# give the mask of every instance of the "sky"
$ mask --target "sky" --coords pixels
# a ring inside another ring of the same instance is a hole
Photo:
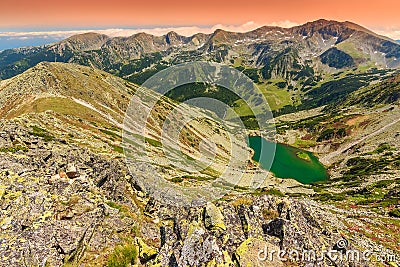
[[[163,1],[145,0],[140,1],[130,0],[95,1],[89,0],[52,1],[48,0],[37,1],[27,0],[0,0],[0,50],[9,43],[17,46],[24,43],[41,42],[48,43],[76,33],[91,31],[101,32],[113,36],[124,36],[143,31],[159,35],[164,34],[170,30],[174,30],[183,35],[189,35],[199,32],[210,32],[217,28],[235,31],[248,31],[264,25],[273,25],[289,27],[322,18],[343,21],[351,21],[394,39],[400,39],[400,20],[398,15],[400,8],[400,0],[382,0],[378,1],[360,0],[337,0],[333,1],[319,0],[248,0],[244,1],[232,0],[228,1],[206,0],[199,1],[167,0]]]

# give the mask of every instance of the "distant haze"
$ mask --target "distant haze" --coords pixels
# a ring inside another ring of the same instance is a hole
[[[61,1],[40,0],[36,1],[26,0],[1,0],[0,5],[0,33],[11,32],[40,32],[53,31],[57,29],[112,29],[119,28],[150,29],[171,27],[191,29],[202,28],[211,28],[217,25],[224,25],[230,28],[246,27],[250,26],[277,25],[283,25],[301,24],[323,18],[324,19],[340,21],[351,21],[374,31],[379,34],[384,35],[396,40],[400,40],[400,21],[397,16],[400,9],[400,1],[396,0],[367,1],[363,0],[338,0],[334,1],[304,0],[299,1],[291,0],[252,0],[242,1],[236,0],[224,1],[206,0],[189,2],[181,0],[160,1],[162,0],[142,1],[121,0],[107,1],[90,0],[84,1],[79,0]],[[38,37],[22,42],[14,40],[0,39],[3,48],[24,45],[39,44],[60,39],[60,36],[46,41]]]
[[[211,33],[218,29],[222,29],[233,32],[247,32],[263,26],[276,26],[285,28],[289,28],[300,24],[287,20],[284,21],[274,22],[267,24],[260,24],[253,21],[250,21],[243,24],[235,25],[216,24],[212,26],[180,26],[158,27],[134,28],[117,28],[103,29],[59,30],[37,31],[18,31],[0,32],[0,51],[8,49],[30,46],[40,46],[60,41],[74,35],[89,32],[95,32],[113,37],[120,36],[129,36],[141,32],[145,32],[150,34],[159,36],[164,35],[170,31],[174,31],[183,36],[191,36],[197,33]],[[387,36],[400,42],[398,39],[400,36],[400,31],[387,31],[380,29],[370,29],[373,31],[382,35]]]
[[[28,46],[39,46],[59,41],[65,38],[62,37],[46,37],[48,36],[30,37],[22,38],[8,37],[0,36],[0,51],[3,50]]]

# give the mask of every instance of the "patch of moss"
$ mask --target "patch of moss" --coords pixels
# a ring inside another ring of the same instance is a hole
[[[19,151],[27,152],[28,150],[28,148],[20,146],[15,146],[13,147],[4,147],[0,148],[0,152],[8,152],[15,153]]]
[[[106,134],[113,137],[113,138],[120,139],[121,139],[121,136],[118,134],[112,131],[104,129],[99,129],[102,133]]]
[[[114,151],[119,153],[123,154],[123,148],[121,146],[115,145],[110,145],[112,146]]]
[[[154,139],[148,138],[146,137],[145,139],[146,143],[150,144],[151,146],[158,147],[162,147],[162,143],[159,141]]]
[[[127,244],[122,246],[117,246],[110,256],[109,254],[109,256],[107,262],[107,267],[124,267],[134,265],[136,261],[138,254],[137,247],[133,244]]]
[[[311,160],[310,156],[306,153],[301,151],[297,152],[296,155],[297,157],[306,161],[309,161],[310,163]]]
[[[180,177],[173,177],[171,180],[171,182],[178,183],[182,182],[184,180]]]
[[[389,216],[400,218],[400,208],[396,208],[398,209],[394,209],[389,212]]]
[[[53,140],[54,138],[54,136],[50,135],[47,130],[41,128],[36,126],[32,126],[32,132],[30,132],[28,133],[34,136],[40,137],[44,139],[44,141],[48,142]]]

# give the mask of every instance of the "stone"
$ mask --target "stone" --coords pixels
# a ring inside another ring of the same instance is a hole
[[[262,240],[254,238],[249,238],[242,242],[236,250],[234,255],[237,262],[239,266],[244,266],[275,267],[284,266],[283,262],[279,260],[277,256],[277,252],[279,251],[279,247]],[[275,252],[274,255],[270,253]]]
[[[66,176],[67,174],[68,178],[74,178],[79,177],[79,173],[75,165],[75,164],[71,164],[73,163],[67,165]]]
[[[226,228],[223,215],[218,207],[216,207],[214,203],[209,202],[204,209],[204,224],[207,229],[216,231],[221,232],[226,231]]]
[[[146,244],[141,238],[137,237],[136,236],[135,241],[139,249],[139,258],[141,263],[143,264],[147,262],[152,259],[153,259],[157,256],[158,252],[155,248]]]

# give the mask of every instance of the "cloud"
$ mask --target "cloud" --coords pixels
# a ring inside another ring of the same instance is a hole
[[[373,31],[376,32],[378,34],[389,37],[390,38],[396,40],[400,40],[400,30],[377,30]]]
[[[167,27],[148,28],[136,29],[120,29],[116,28],[97,30],[84,30],[62,31],[33,32],[0,32],[0,37],[31,38],[29,37],[42,38],[53,38],[63,39],[78,34],[89,32],[95,32],[107,35],[111,37],[115,37],[119,36],[126,37],[140,32],[144,32],[158,36],[163,35],[171,31],[174,31],[181,35],[188,36],[201,32],[202,33],[211,33],[218,29],[236,32],[247,32],[266,25],[266,24],[257,23],[252,20],[241,25],[229,25],[219,24],[208,27],[189,26]],[[299,24],[287,20],[284,21],[268,23],[269,26],[292,27]]]
[[[272,22],[272,23],[268,25],[272,26],[276,26],[284,28],[288,28],[292,27],[297,26],[300,24],[298,23],[287,20],[284,21],[276,22]]]
[[[140,32],[144,32],[158,36],[164,35],[170,31],[174,31],[181,35],[190,36],[199,32],[208,34],[213,32],[217,29],[221,29],[234,32],[247,32],[266,25],[271,26],[276,26],[285,28],[289,28],[300,24],[298,23],[287,20],[268,23],[261,23],[250,21],[240,25],[235,25],[217,24],[209,27],[189,26],[165,27],[130,29],[125,29],[115,28],[95,30],[73,30],[69,31],[23,32],[0,32],[0,37],[6,37],[24,40],[22,39],[39,38],[55,40],[54,39],[61,40],[77,34],[81,34],[89,32],[95,32],[107,35],[111,37],[126,37]],[[400,29],[386,28],[379,28],[373,29],[372,30],[378,34],[386,36],[396,40],[400,40]]]
[[[200,32],[208,34],[213,32],[218,29],[222,29],[227,31],[238,32],[247,32],[258,28],[267,25],[265,24],[257,23],[253,21],[250,21],[240,25],[233,25],[217,24],[210,27],[186,26],[188,27],[169,27],[159,28],[137,29],[113,29],[96,31],[110,36],[130,36],[136,33],[143,32],[159,36],[167,33],[171,31],[177,32],[178,34],[186,36],[190,36]],[[285,20],[287,21],[268,23],[271,26],[288,27],[292,27],[298,25],[298,23],[293,22]]]

